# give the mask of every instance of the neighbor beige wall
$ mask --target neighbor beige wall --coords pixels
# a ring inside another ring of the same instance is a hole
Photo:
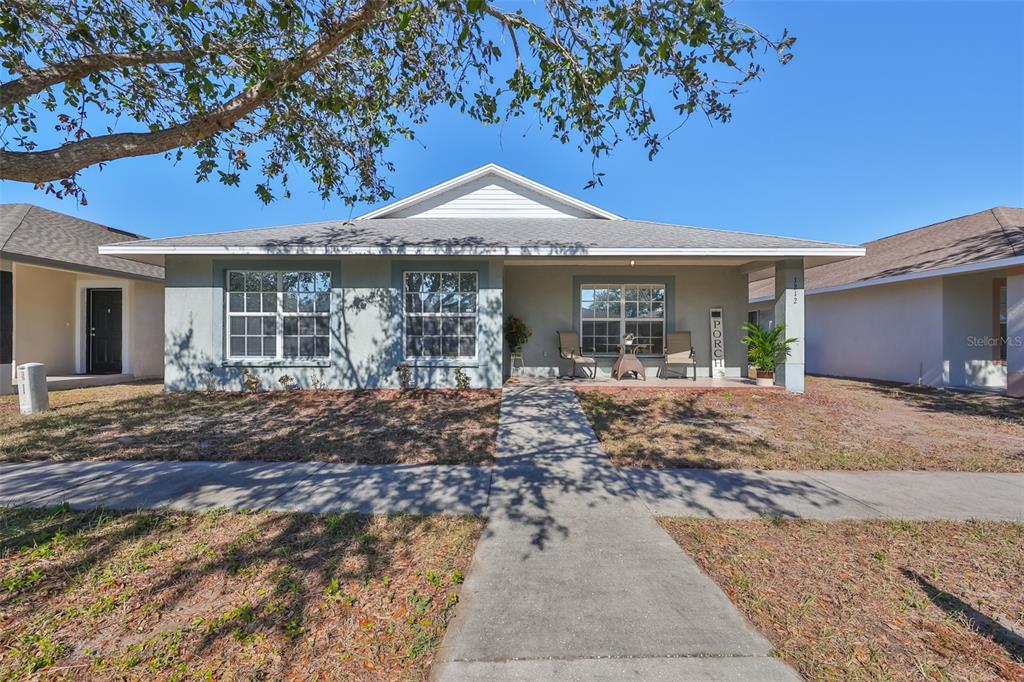
[[[40,362],[46,364],[48,375],[71,374],[75,372],[75,300],[76,274],[14,263],[14,366],[29,362]]]

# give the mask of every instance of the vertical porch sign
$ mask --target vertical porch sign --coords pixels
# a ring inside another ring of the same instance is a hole
[[[711,362],[710,373],[713,378],[725,377],[725,351],[724,336],[723,309],[719,307],[711,308],[709,312],[711,347]]]

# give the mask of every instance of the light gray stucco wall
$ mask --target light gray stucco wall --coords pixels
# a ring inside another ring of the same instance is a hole
[[[948,386],[966,387],[1006,388],[1006,365],[993,362],[993,349],[983,341],[993,336],[993,279],[1006,276],[1005,271],[997,270],[942,278],[943,296],[943,345],[947,371],[946,382]]]
[[[981,273],[931,278],[809,295],[806,299],[807,347],[807,369],[810,373],[942,386],[973,388],[1001,388],[1006,386],[1006,366],[992,361],[992,349],[981,341],[993,335],[992,280],[1003,275],[1004,271],[994,270]]]
[[[476,270],[479,274],[478,354],[477,360],[439,363],[409,362],[415,387],[454,386],[454,366],[461,365],[474,387],[497,387],[501,385],[502,321],[502,265],[500,259],[453,259],[408,257],[342,257],[332,258],[295,256],[218,259],[206,256],[168,256],[166,260],[165,300],[166,322],[165,347],[166,362],[165,385],[169,391],[207,388],[242,390],[242,369],[250,369],[260,376],[265,387],[277,389],[279,376],[288,374],[301,386],[308,386],[319,377],[328,388],[361,388],[398,387],[397,366],[403,362],[401,299],[401,272],[405,269],[447,269]],[[323,361],[297,363],[288,361],[227,360],[224,339],[224,273],[229,269],[323,269],[332,271],[331,356]]]
[[[132,374],[137,378],[153,378],[162,377],[164,372],[164,356],[160,349],[164,328],[164,299],[163,284],[154,282],[134,281],[131,299],[132,311],[131,329],[132,333]]]
[[[646,283],[661,281],[672,287],[666,292],[668,307],[667,330],[691,330],[697,357],[699,376],[709,377],[710,347],[709,307],[722,307],[726,332],[726,369],[729,376],[745,376],[747,361],[741,326],[747,319],[747,276],[737,268],[716,266],[649,266],[645,267],[508,265],[505,269],[505,314],[521,317],[534,333],[523,349],[526,373],[532,375],[568,374],[571,363],[559,360],[556,331],[575,329],[577,298],[576,291],[580,283]],[[600,374],[608,373],[615,357],[598,358]],[[643,359],[649,376],[655,376],[659,363],[653,359]]]
[[[939,386],[943,385],[943,287],[940,279],[925,279],[806,296],[806,368],[809,373],[854,377]]]

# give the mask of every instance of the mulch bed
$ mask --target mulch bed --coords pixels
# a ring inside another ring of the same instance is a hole
[[[321,461],[378,464],[484,464],[493,460],[500,400],[500,390],[420,390],[403,393],[391,390],[342,391],[324,390],[273,391],[254,395],[239,393],[164,393],[160,384],[128,384],[51,393],[51,411],[27,418],[19,414],[16,396],[0,397],[0,461],[130,459],[183,460],[256,460]]]
[[[483,523],[478,518],[443,516],[312,515],[226,512],[195,514],[159,512],[115,513],[100,511],[78,512],[60,508],[52,510],[7,510],[0,513],[0,680],[40,676],[46,679],[383,679],[394,680],[425,679],[450,617]]]
[[[614,392],[579,389],[580,402],[612,461],[617,465],[653,468],[689,468],[893,470],[926,470],[1024,472],[1024,401],[991,394],[973,394],[873,382],[809,377],[805,396],[777,391],[688,389],[651,391],[621,390]]]
[[[1024,680],[1024,537],[1024,524],[1003,522],[805,521],[781,520],[733,521],[663,518],[660,523],[721,587],[751,622],[768,637],[779,654],[810,680],[863,679]]]

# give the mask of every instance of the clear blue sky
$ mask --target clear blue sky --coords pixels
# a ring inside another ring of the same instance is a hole
[[[592,160],[570,145],[562,146],[531,121],[499,128],[481,126],[443,109],[420,132],[422,143],[398,143],[391,154],[399,169],[391,181],[399,198],[490,161],[628,217],[834,240],[855,243],[998,205],[1024,205],[1024,2],[819,2],[737,2],[730,11],[771,35],[786,27],[798,37],[794,60],[785,67],[769,60],[767,74],[734,102],[734,118],[729,124],[712,126],[694,116],[652,163],[641,146],[625,143],[599,166],[606,173],[605,187],[584,191]],[[307,184],[294,183],[294,198],[264,207],[246,186],[231,189],[216,183],[196,184],[188,162],[176,167],[159,157],[118,161],[82,174],[90,206],[58,201],[19,183],[0,183],[3,202],[28,201],[152,237],[349,217],[369,209],[322,201]]]

